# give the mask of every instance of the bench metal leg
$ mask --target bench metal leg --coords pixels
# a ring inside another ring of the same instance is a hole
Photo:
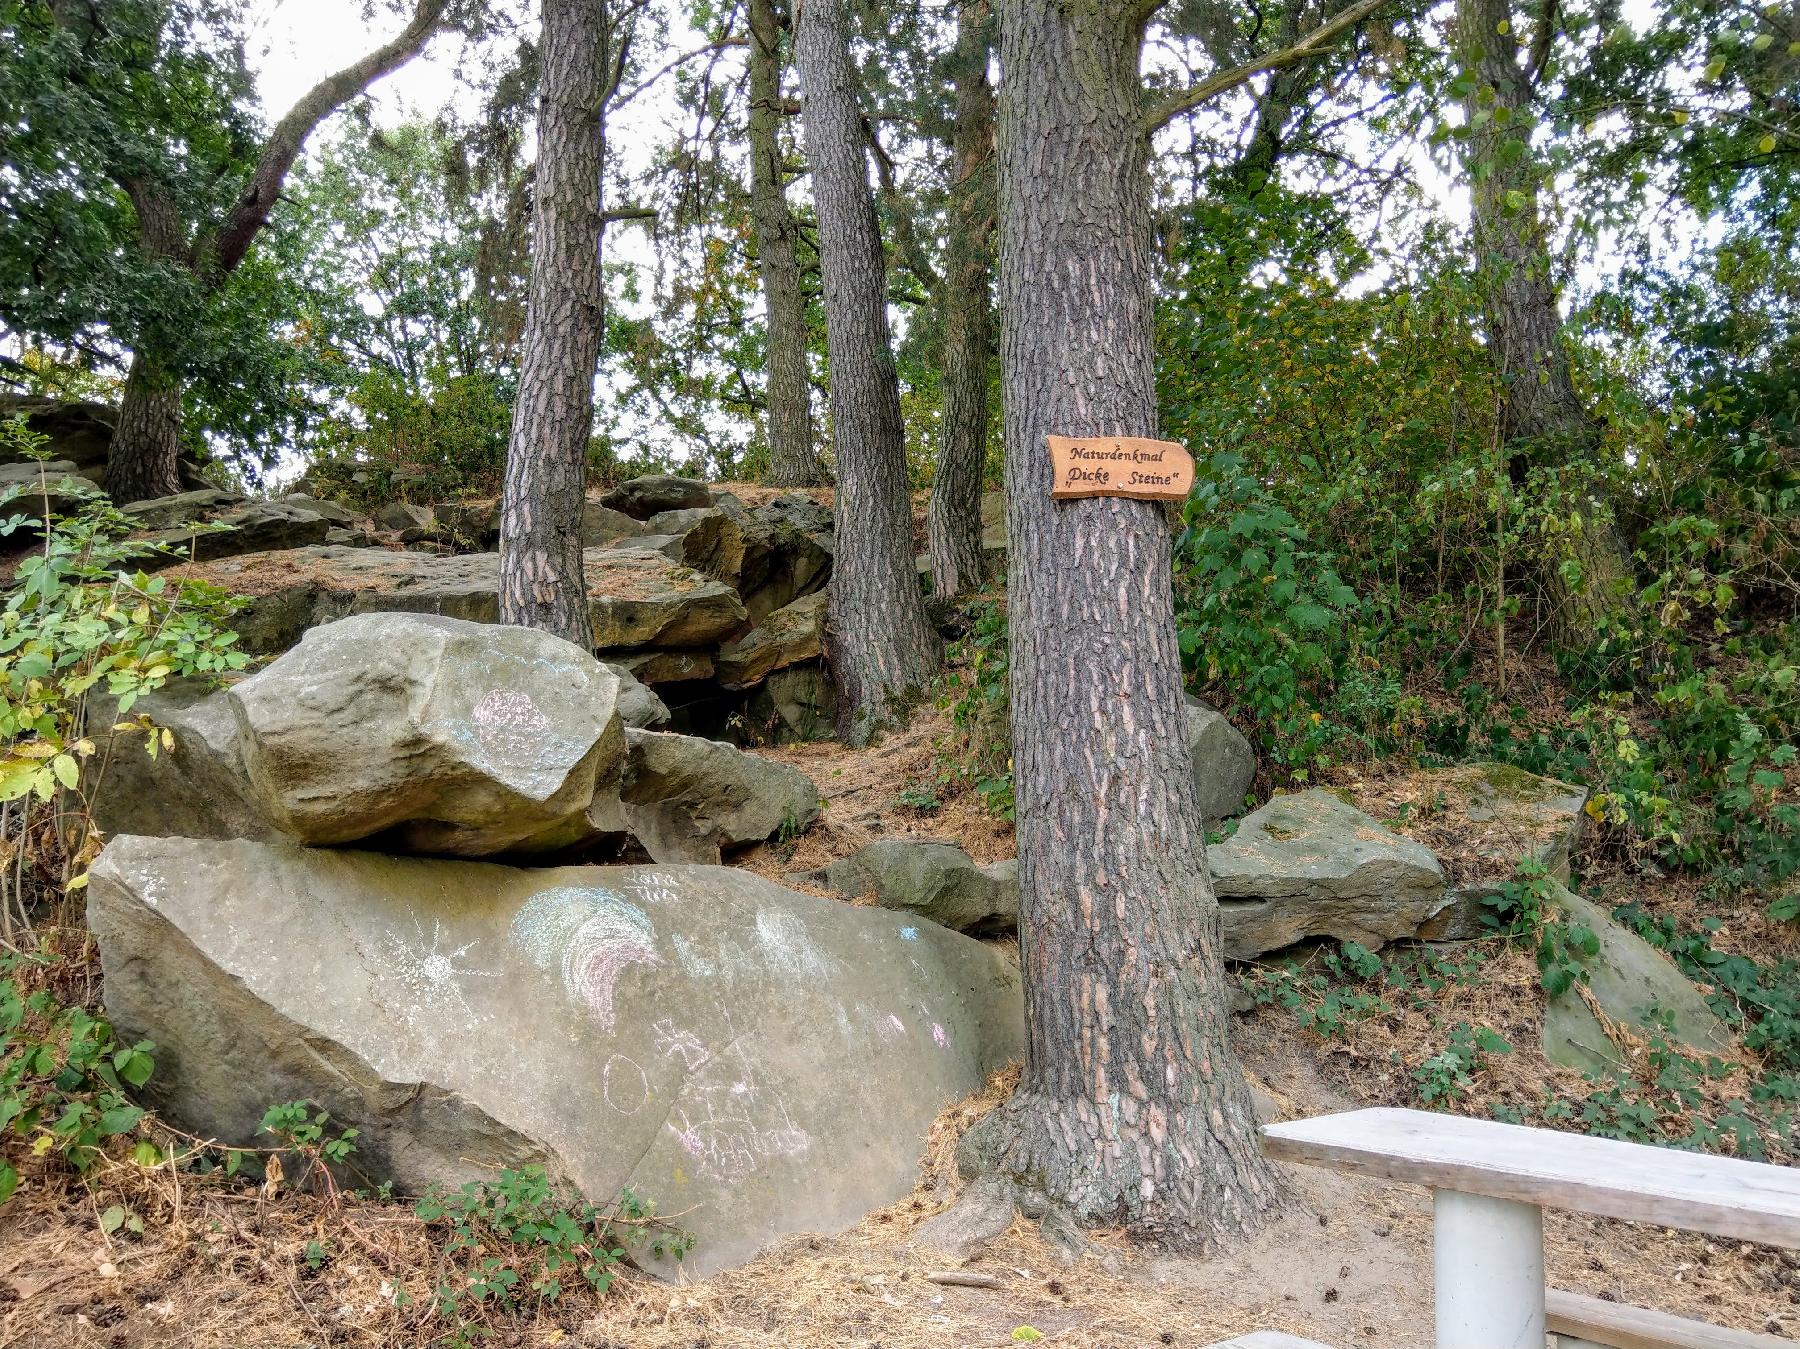
[[[1542,1349],[1545,1344],[1545,1295],[1542,1214],[1537,1206],[1443,1190],[1434,1191],[1434,1240],[1436,1349]]]

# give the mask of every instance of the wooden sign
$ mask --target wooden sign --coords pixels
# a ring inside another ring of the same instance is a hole
[[[1071,437],[1050,435],[1046,437],[1053,468],[1052,498],[1061,499],[1107,496],[1152,500],[1184,500],[1191,488],[1194,476],[1194,460],[1180,443],[1137,437]]]

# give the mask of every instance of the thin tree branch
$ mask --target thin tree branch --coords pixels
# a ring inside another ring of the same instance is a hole
[[[258,233],[267,224],[286,177],[309,136],[326,117],[416,55],[440,26],[448,0],[418,0],[413,16],[403,31],[388,43],[313,86],[274,127],[248,184],[235,202],[204,261],[220,276],[229,274],[241,263]]]
[[[1383,8],[1390,0],[1359,0],[1289,47],[1242,64],[1212,76],[1198,85],[1160,102],[1146,112],[1144,126],[1147,133],[1153,133],[1181,114],[1237,87],[1258,74],[1291,66],[1316,55],[1330,40]]]

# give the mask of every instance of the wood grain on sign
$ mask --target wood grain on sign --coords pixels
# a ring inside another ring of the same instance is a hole
[[[1107,496],[1152,500],[1183,500],[1189,494],[1194,478],[1194,460],[1180,443],[1139,437],[1075,437],[1048,435],[1046,439],[1053,466],[1052,498],[1061,499]]]

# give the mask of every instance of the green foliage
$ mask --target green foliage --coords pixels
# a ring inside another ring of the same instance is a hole
[[[416,1204],[418,1218],[448,1230],[443,1271],[432,1293],[434,1315],[445,1325],[449,1344],[463,1347],[490,1335],[489,1318],[557,1303],[569,1288],[585,1285],[598,1295],[606,1293],[629,1246],[644,1245],[655,1257],[680,1259],[693,1245],[690,1237],[657,1221],[652,1209],[626,1191],[615,1211],[608,1212],[559,1191],[540,1165],[501,1171],[494,1181],[466,1184],[454,1192],[435,1188]]]
[[[17,1156],[7,1157],[16,1139],[33,1158],[59,1157],[78,1173],[86,1173],[105,1149],[132,1139],[145,1112],[129,1100],[129,1092],[144,1087],[154,1072],[154,1045],[147,1040],[129,1044],[118,1041],[109,1022],[82,1007],[63,1004],[50,981],[57,961],[48,956],[0,952],[0,1206],[6,1202],[21,1184]],[[144,1142],[153,1159],[158,1155],[154,1146]]]
[[[1455,958],[1421,947],[1399,947],[1377,955],[1354,941],[1273,965],[1255,965],[1244,974],[1244,986],[1256,1006],[1279,1006],[1292,1013],[1301,1026],[1325,1039],[1333,1038],[1358,1023],[1391,1014],[1400,1009],[1423,1010],[1447,990],[1477,982],[1484,957],[1477,948]]]
[[[1338,577],[1329,558],[1310,548],[1306,532],[1233,452],[1218,453],[1183,507],[1183,528],[1175,541],[1178,639],[1196,686],[1215,686],[1246,708],[1264,730],[1265,745],[1283,765],[1296,770],[1319,758],[1337,727],[1326,727],[1322,709],[1349,654],[1348,637],[1361,610],[1356,596]]]
[[[215,677],[247,663],[225,623],[238,603],[216,587],[130,570],[142,547],[122,541],[130,521],[99,499],[73,518],[56,520],[43,533],[40,547],[20,561],[0,615],[0,800],[32,798],[46,803],[65,792],[84,809],[108,761],[99,741],[87,733],[87,708],[98,692],[115,701],[118,733],[137,735],[153,758],[173,741],[145,716],[128,719],[136,700],[181,676]],[[0,498],[0,537],[18,532],[29,517],[7,512],[19,495]],[[6,434],[22,436],[16,425]]]
[[[1552,998],[1587,980],[1587,966],[1599,952],[1598,936],[1584,924],[1565,920],[1552,901],[1560,886],[1537,859],[1527,858],[1521,860],[1514,878],[1500,884],[1495,893],[1483,896],[1483,923],[1500,934],[1534,944],[1542,987]]]
[[[382,366],[365,372],[345,394],[345,410],[323,420],[318,433],[319,451],[307,472],[322,494],[367,507],[403,497],[435,502],[465,494],[498,495],[504,470],[512,412],[509,394],[488,374],[447,375],[440,371],[418,383]]]
[[[1486,1026],[1472,1027],[1465,1022],[1452,1026],[1447,1046],[1413,1070],[1412,1075],[1421,1103],[1442,1108],[1468,1099],[1476,1084],[1475,1079],[1482,1069],[1487,1055],[1510,1053],[1512,1047],[1501,1035]]]
[[[320,1164],[328,1175],[330,1166],[347,1164],[356,1149],[354,1141],[361,1132],[351,1126],[333,1131],[330,1113],[315,1108],[305,1100],[272,1105],[266,1111],[259,1125],[258,1134],[270,1134],[282,1146],[299,1154],[310,1162]]]

